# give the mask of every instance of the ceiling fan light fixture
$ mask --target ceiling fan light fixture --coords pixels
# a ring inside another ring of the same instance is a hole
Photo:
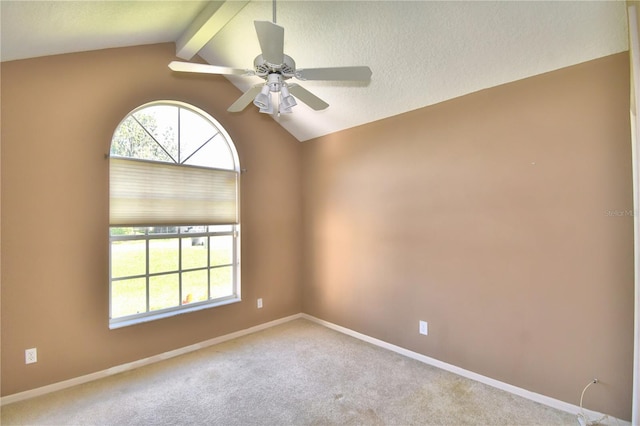
[[[281,104],[279,105],[278,114],[288,114],[292,113],[291,107],[285,107],[285,106]]]
[[[295,98],[290,94],[286,84],[283,84],[281,88],[280,95],[280,112],[291,113],[291,108],[297,105]]]
[[[267,110],[272,110],[272,104],[270,96],[270,89],[268,85],[264,85],[261,91],[255,98],[253,103],[260,109],[260,112],[267,112]]]
[[[274,113],[273,104],[271,103],[270,102],[268,106],[264,108],[260,108],[259,111],[261,113],[269,114],[273,114]]]

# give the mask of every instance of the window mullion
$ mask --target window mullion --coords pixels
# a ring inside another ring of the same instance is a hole
[[[149,137],[151,137],[154,142],[172,159],[174,163],[179,164],[176,160],[165,148],[162,144],[158,142],[158,141],[148,130],[134,115],[130,115],[141,127]]]
[[[194,155],[208,143],[220,133],[218,132],[215,133],[215,134],[208,139],[195,150],[185,159],[179,164],[181,164],[185,163]]]

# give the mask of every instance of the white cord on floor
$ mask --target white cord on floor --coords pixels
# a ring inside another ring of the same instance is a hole
[[[593,384],[598,383],[598,379],[594,379],[588,383],[583,390],[580,399],[580,412],[577,416],[577,420],[581,426],[592,426],[602,424],[602,422],[608,419],[608,415],[604,415],[600,418],[596,420],[591,420],[587,415],[584,410],[583,405],[583,401],[584,395],[587,389]],[[617,418],[616,421],[617,424]]]

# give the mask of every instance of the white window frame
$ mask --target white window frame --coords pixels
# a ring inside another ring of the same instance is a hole
[[[151,228],[160,226],[158,223],[114,224],[109,226],[109,328],[113,329],[182,314],[234,303],[241,302],[240,267],[240,185],[239,178],[241,169],[236,148],[228,134],[218,121],[205,112],[189,104],[175,101],[158,101],[145,104],[130,112],[121,122],[114,133],[115,137],[121,124],[135,113],[148,107],[167,106],[185,109],[197,114],[210,123],[222,137],[226,143],[233,158],[233,171],[237,173],[236,196],[237,215],[234,223],[182,223],[178,221],[162,224],[173,229],[164,233],[152,233]],[[113,318],[113,283],[127,279],[144,279],[146,288],[146,311],[120,316]],[[114,277],[112,265],[114,243],[139,241],[145,245],[145,273]],[[150,282],[153,277],[176,274],[178,278],[178,296],[177,305],[159,309],[151,310],[150,301]],[[178,269],[159,272],[151,272],[150,267],[150,242],[156,239],[176,239],[178,250]],[[207,270],[207,300],[193,302],[184,300],[182,276],[186,273]],[[183,240],[206,239],[207,265],[194,268],[183,268],[182,263]],[[210,249],[210,239],[221,236],[231,236],[232,243],[231,263],[211,265]],[[231,267],[232,293],[212,298],[211,279],[212,269]],[[127,235],[112,235],[112,228],[135,228],[143,233]],[[180,135],[178,130],[178,145]],[[126,158],[114,156],[113,158]]]

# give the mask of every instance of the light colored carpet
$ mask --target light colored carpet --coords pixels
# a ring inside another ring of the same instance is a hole
[[[263,331],[175,358],[93,382],[2,407],[0,422],[4,425],[273,425],[577,425],[574,416],[430,366],[350,337],[303,319],[299,319]]]

